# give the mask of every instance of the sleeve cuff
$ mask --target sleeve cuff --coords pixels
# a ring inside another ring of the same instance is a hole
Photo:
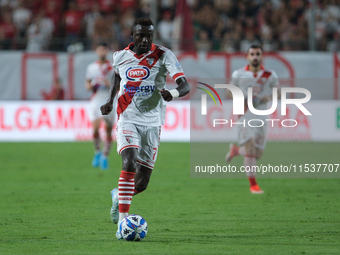
[[[182,73],[178,73],[176,74],[172,77],[176,82],[177,79],[181,77],[185,77],[184,73],[180,72]]]

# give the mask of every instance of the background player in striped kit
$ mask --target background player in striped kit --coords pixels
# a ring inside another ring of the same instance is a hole
[[[106,43],[102,42],[97,45],[96,52],[98,56],[98,60],[92,63],[88,67],[87,66],[85,88],[93,92],[90,101],[90,109],[89,116],[93,129],[93,140],[95,152],[92,162],[93,167],[99,167],[105,171],[108,167],[108,157],[112,142],[112,137],[111,135],[114,122],[114,114],[112,113],[103,117],[100,111],[100,106],[107,101],[110,94],[110,84],[109,80],[112,76],[113,70],[111,63],[107,60],[106,56],[109,50]],[[99,130],[102,120],[105,121],[106,136],[104,141],[104,145],[102,151],[100,146],[101,140]]]
[[[164,47],[153,44],[154,25],[149,18],[140,18],[135,21],[131,33],[134,42],[123,50],[114,53],[113,57],[114,77],[114,83],[108,103],[101,107],[102,114],[109,114],[113,108],[113,100],[118,91],[117,112],[118,116],[117,131],[117,150],[122,158],[122,169],[117,187],[111,191],[113,204],[110,212],[112,221],[118,224],[129,212],[132,196],[142,192],[147,188],[154,165],[157,158],[161,128],[165,121],[166,107],[164,101],[170,101],[175,98],[187,95],[190,91],[190,87],[185,77],[181,66],[172,51]],[[167,73],[176,81],[178,87],[170,91],[165,89]],[[117,239],[122,239],[118,230],[116,234]]]
[[[273,70],[265,69],[262,65],[263,50],[261,46],[255,44],[250,46],[247,52],[247,59],[249,64],[244,67],[233,72],[231,83],[232,84],[240,88],[243,92],[247,101],[247,90],[250,85],[253,90],[253,106],[259,110],[267,110],[267,102],[272,99],[272,88],[279,85],[278,77]],[[246,124],[245,126],[241,125],[238,126],[238,139],[239,147],[234,144],[230,144],[229,152],[226,155],[226,161],[230,162],[233,157],[240,155],[244,157],[244,165],[249,167],[256,166],[256,160],[260,159],[266,144],[266,127],[267,123],[265,115],[256,115],[250,112],[247,108],[247,104],[245,104],[245,114],[240,117],[239,121],[245,120],[245,123],[252,119],[263,119],[264,125],[260,127],[251,127]],[[247,174],[249,180],[251,193],[256,194],[260,194],[264,193],[255,180],[256,171],[248,171]],[[256,126],[259,125],[256,121],[252,121],[252,125]],[[232,97],[231,91],[228,91],[228,96]],[[278,96],[280,97],[279,89],[278,91]]]

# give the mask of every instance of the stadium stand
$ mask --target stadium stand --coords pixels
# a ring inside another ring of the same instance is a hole
[[[111,50],[116,50],[126,46],[130,41],[129,29],[137,16],[150,16],[150,0],[51,0],[0,0],[0,50],[26,50],[30,52],[45,51],[80,51],[93,49],[99,41],[109,41]],[[244,52],[251,43],[257,42],[261,43],[266,51],[302,51],[309,50],[308,39],[308,25],[310,18],[310,3],[306,0],[241,0],[237,1],[227,0],[188,0],[192,13],[196,50],[207,51]],[[317,51],[338,51],[340,47],[340,0],[317,0],[315,28]],[[171,35],[174,31],[173,22],[175,14],[176,0],[158,0],[158,12],[157,33],[160,43],[171,47]]]

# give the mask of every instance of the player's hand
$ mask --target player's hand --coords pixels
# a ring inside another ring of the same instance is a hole
[[[100,108],[102,115],[107,115],[112,111],[113,107],[112,103],[109,102],[105,104],[100,107]]]
[[[169,102],[169,101],[173,100],[173,96],[171,94],[168,90],[163,89],[159,91],[165,101]]]
[[[105,86],[106,86],[110,88],[110,81],[106,79],[104,80]]]
[[[272,99],[271,97],[267,96],[260,98],[259,103],[262,104],[266,103]]]
[[[100,85],[98,84],[96,84],[91,87],[91,88],[93,92],[95,92],[99,89]]]

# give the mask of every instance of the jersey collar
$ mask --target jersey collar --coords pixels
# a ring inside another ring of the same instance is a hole
[[[250,65],[246,65],[245,68],[246,71],[250,71],[249,66]],[[264,70],[264,66],[262,64],[260,70]]]
[[[246,65],[245,68],[246,71],[250,71],[249,66],[250,65]],[[259,66],[261,67],[260,70],[264,70],[264,66],[263,65]],[[254,77],[257,77],[257,74],[259,73],[253,73]]]
[[[134,45],[133,41],[132,43],[129,44],[125,49],[125,50],[129,50],[132,54],[134,54],[135,57],[139,59],[143,57],[147,54],[156,50],[156,48],[157,48],[155,44],[152,44],[151,47],[150,51],[146,53],[142,54],[139,56],[133,51],[132,50],[132,49]]]

